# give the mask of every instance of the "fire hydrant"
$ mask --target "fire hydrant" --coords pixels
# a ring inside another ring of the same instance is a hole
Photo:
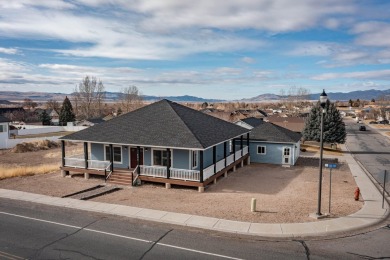
[[[358,186],[355,190],[354,195],[355,202],[356,201],[358,201],[360,196],[360,190]]]

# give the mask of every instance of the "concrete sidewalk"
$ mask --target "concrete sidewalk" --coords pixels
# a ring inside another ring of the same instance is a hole
[[[4,198],[27,201],[49,205],[72,208],[89,211],[160,222],[225,232],[266,237],[294,237],[317,236],[323,236],[335,234],[341,232],[356,230],[376,224],[386,218],[389,213],[389,205],[385,201],[385,208],[382,210],[382,199],[381,194],[350,154],[345,154],[344,159],[348,164],[357,184],[360,189],[362,197],[365,203],[362,209],[351,215],[335,219],[323,220],[305,223],[285,223],[279,224],[257,223],[234,221],[209,217],[200,216],[147,209],[128,206],[65,198],[61,198],[42,195],[12,190],[0,189],[0,197]]]

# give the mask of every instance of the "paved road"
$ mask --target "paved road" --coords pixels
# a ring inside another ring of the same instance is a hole
[[[390,189],[390,141],[376,130],[369,127],[367,127],[367,131],[359,131],[359,126],[362,125],[351,119],[345,119],[346,126],[347,132],[347,145],[354,157],[360,162],[364,165],[364,166],[372,175],[378,182],[383,183],[383,173],[385,169],[389,172],[386,185],[388,186],[387,189],[388,193]]]
[[[358,258],[369,259],[379,259],[390,258],[390,249],[388,239],[390,235],[390,229],[386,227],[359,235],[327,240],[288,240],[270,241],[254,237],[245,237],[168,225],[157,224],[150,222],[57,207],[12,200],[0,199],[0,259],[109,259],[354,259]]]

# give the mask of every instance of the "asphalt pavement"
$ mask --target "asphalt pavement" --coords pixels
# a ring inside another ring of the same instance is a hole
[[[367,131],[359,131],[359,126],[362,125],[351,119],[347,118],[343,120],[346,124],[347,134],[347,146],[354,158],[361,163],[364,167],[379,183],[383,184],[384,170],[388,170],[388,176],[386,184],[388,193],[390,190],[390,139],[382,135],[380,130],[375,129],[367,125]]]
[[[254,237],[242,236],[178,226],[171,224],[166,224],[74,209],[0,198],[0,259],[385,259],[390,258],[390,249],[388,240],[390,233],[390,229],[386,226],[354,235],[347,235],[336,238],[297,239],[280,240],[276,239],[268,240]]]

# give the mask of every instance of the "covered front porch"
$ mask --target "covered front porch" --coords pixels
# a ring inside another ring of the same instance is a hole
[[[103,145],[104,153],[103,157],[99,157],[92,150],[97,150],[97,145],[86,142],[83,143],[84,153],[75,156],[67,157],[65,149],[65,142],[62,140],[62,171],[63,177],[71,172],[82,173],[88,178],[90,174],[104,176],[105,180],[109,182],[113,180],[117,176],[121,175],[123,180],[127,179],[129,185],[134,185],[137,179],[142,181],[164,183],[168,189],[173,185],[178,185],[199,187],[199,191],[203,191],[205,186],[215,181],[219,177],[226,174],[230,170],[234,171],[238,165],[243,166],[245,162],[250,163],[248,146],[249,142],[248,135],[245,141],[243,136],[214,146],[204,150],[180,150],[172,148],[160,148],[122,145],[106,144]]]

